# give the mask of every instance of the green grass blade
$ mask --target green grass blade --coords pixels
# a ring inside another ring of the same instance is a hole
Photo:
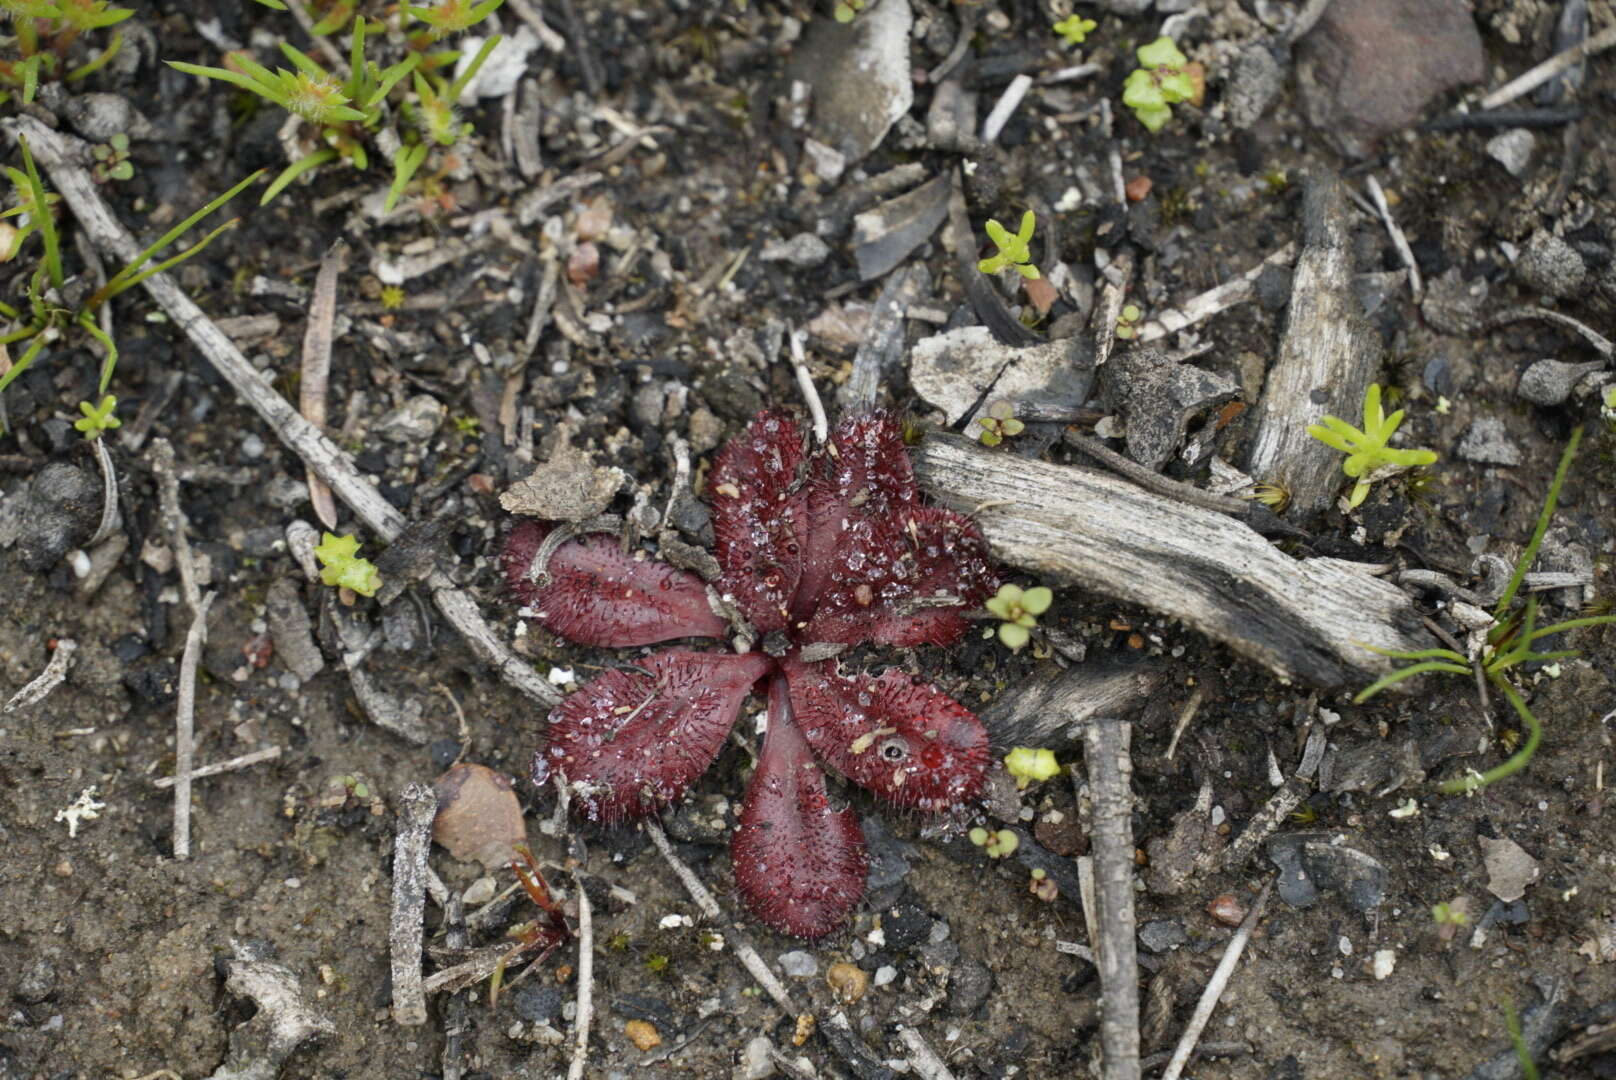
[[[1531,634],[1530,641],[1549,635],[1587,626],[1616,624],[1616,615],[1602,615],[1576,618],[1534,630]]]
[[[311,153],[288,166],[270,183],[260,200],[260,205],[266,205],[286,187],[304,173],[336,158],[338,154],[334,148],[324,147]]]
[[[464,73],[452,83],[446,98],[451,105],[457,103],[463,90],[475,76],[493,50],[502,40],[500,35],[492,35],[485,41]]]
[[[1443,783],[1438,790],[1445,794],[1467,794],[1498,781],[1524,768],[1534,755],[1541,740],[1542,726],[1526,706],[1516,690],[1504,678],[1492,678],[1491,682],[1502,692],[1520,717],[1528,732],[1527,740],[1514,755],[1501,764],[1478,776],[1470,775]]]
[[[102,68],[116,56],[121,48],[123,41],[123,35],[121,31],[115,32],[109,44],[94,58],[83,65],[67,73],[64,77],[64,81],[77,81],[89,76]]]
[[[260,169],[251,174],[222,195],[216,198],[165,233],[157,242],[147,248],[116,274],[86,302],[85,309],[93,311],[101,303],[137,284],[148,275],[138,275],[141,267],[159,251],[180,237],[194,225],[210,215],[247,187],[258,180],[265,170]],[[198,245],[188,249],[187,253],[195,253],[202,248]],[[210,241],[219,230],[215,230],[203,243]],[[173,265],[173,259],[163,266]]]
[[[25,137],[18,135],[18,141],[28,183],[31,200],[45,248],[45,262],[53,287],[60,288],[64,281],[61,262],[59,240],[41,179]]]
[[[115,342],[97,325],[94,315],[88,311],[80,312],[78,320],[80,327],[102,345],[106,353],[103,363],[99,384],[99,395],[106,395],[119,355]]]
[[[1408,666],[1389,673],[1377,679],[1353,698],[1354,704],[1360,704],[1387,688],[1415,675],[1432,671],[1440,671],[1464,675],[1469,674],[1471,670],[1468,666],[1436,660],[1430,660]]]
[[[1494,617],[1500,621],[1509,608],[1528,570],[1535,559],[1556,505],[1561,490],[1582,437],[1583,429],[1580,425],[1573,430],[1568,444],[1560,460],[1546,500],[1540,513],[1530,541],[1517,563],[1507,587],[1494,609]]]
[[[36,332],[34,338],[29,347],[7,372],[0,376],[0,393],[26,371],[43,348],[46,342],[43,333]]]

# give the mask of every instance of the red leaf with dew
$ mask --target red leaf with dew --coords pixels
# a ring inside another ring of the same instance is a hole
[[[983,602],[998,586],[984,539],[971,522],[949,510],[914,504],[899,507],[887,517],[858,517],[842,535],[832,558],[829,575],[810,620],[797,636],[801,642],[875,643],[906,647],[924,644],[949,645],[959,640],[968,626],[964,611]]]
[[[716,758],[751,686],[773,666],[774,660],[761,654],[705,653],[670,648],[641,662],[644,671],[611,670],[568,697],[552,712],[546,745],[534,759],[533,780],[543,787],[553,772],[564,772],[581,812],[591,820],[609,823],[642,816],[679,799]]]
[[[721,585],[752,624],[764,633],[786,627],[789,603],[798,590],[807,535],[807,497],[801,481],[804,458],[801,431],[783,412],[762,412],[743,433],[731,439],[719,455],[706,484],[716,540],[716,558],[722,568]]]
[[[534,562],[549,528],[531,520],[517,525],[509,536],[501,560],[509,588],[547,629],[577,643],[606,647],[636,646],[689,637],[723,637],[728,628],[726,621],[710,609],[705,585],[698,576],[636,553],[624,554],[614,536],[595,533],[564,542],[551,554],[539,580]]]
[[[744,798],[737,829],[731,839],[731,855],[738,888],[750,909],[763,923],[783,932],[806,938],[818,938],[838,928],[862,896],[867,872],[867,853],[857,817],[852,810],[832,808],[824,777],[794,721],[784,678],[776,675],[769,690],[769,722],[758,766]]]
[[[974,799],[982,790],[989,759],[988,734],[975,715],[934,687],[893,669],[877,677],[862,674],[849,677],[837,674],[831,661],[809,664],[788,660],[784,665],[796,722],[817,755],[856,783],[896,804],[931,812],[943,811]]]

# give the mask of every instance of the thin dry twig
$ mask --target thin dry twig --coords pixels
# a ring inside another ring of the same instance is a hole
[[[116,470],[104,438],[97,438],[92,440],[97,462],[103,481],[103,500],[101,517],[96,531],[85,546],[94,547],[109,536],[119,525],[121,518],[119,510],[119,489]]]
[[[981,135],[982,142],[990,145],[995,142],[1033,84],[1033,80],[1029,75],[1022,74],[1014,77],[1007,86],[983,123]]]
[[[1135,341],[1149,343],[1180,331],[1248,300],[1254,295],[1256,281],[1269,266],[1287,265],[1294,261],[1296,250],[1293,241],[1279,248],[1250,270],[1189,300],[1185,304],[1160,311],[1137,327]]]
[[[578,986],[576,1024],[576,1044],[568,1072],[568,1080],[582,1080],[588,1057],[588,1041],[592,1017],[593,997],[593,941],[592,908],[581,878],[575,868],[572,875],[577,892],[579,912],[578,935]]]
[[[1478,103],[1478,108],[1485,110],[1502,106],[1530,92],[1586,58],[1616,45],[1616,23],[1599,33],[1529,69],[1521,75],[1485,96]]]
[[[1133,805],[1129,743],[1131,725],[1124,721],[1097,721],[1085,727],[1085,752],[1094,817],[1092,838],[1099,938],[1095,943],[1102,994],[1101,1036],[1106,1080],[1138,1080],[1139,1074],[1139,992],[1135,937],[1134,888],[1134,848],[1131,825]]]
[[[278,759],[285,748],[277,745],[246,753],[227,760],[196,768],[190,771],[190,776],[193,780],[239,770],[261,762]],[[161,777],[152,782],[157,789],[165,789],[176,785],[176,777]]]
[[[192,622],[187,634],[178,679],[176,714],[176,754],[174,784],[175,793],[173,854],[176,860],[188,859],[190,852],[190,808],[193,771],[196,670],[207,635],[206,617],[216,593],[210,592],[200,597],[193,609]]]
[[[1506,308],[1494,314],[1489,321],[1489,328],[1529,319],[1539,319],[1557,324],[1580,334],[1608,363],[1616,354],[1616,345],[1583,322],[1557,311],[1535,306]]]
[[[270,387],[231,341],[166,273],[154,273],[141,284],[244,402],[266,422],[282,442],[297,453],[370,530],[384,541],[394,540],[406,525],[403,517],[353,464],[349,456],[299,415]],[[26,134],[37,161],[44,166],[75,219],[99,247],[124,263],[138,256],[142,248],[113,216],[80,159],[85,156],[82,143],[47,127],[30,117],[19,117],[2,125],[10,135]],[[518,690],[547,707],[560,703],[561,694],[504,644],[484,620],[474,600],[440,571],[426,582],[439,609],[483,661]],[[600,178],[598,173],[583,177],[572,177],[523,198],[539,204]]]
[[[822,444],[826,441],[829,431],[828,421],[825,410],[808,368],[802,341],[803,333],[788,327],[787,336],[790,347],[791,361],[800,391],[803,395],[811,416],[815,443]]]
[[[1423,282],[1415,259],[1405,234],[1393,217],[1385,195],[1377,179],[1371,174],[1365,178],[1366,187],[1377,212],[1409,274],[1409,282],[1414,299],[1418,301],[1423,295]]]
[[[418,782],[407,785],[400,797],[394,849],[392,903],[389,932],[394,1022],[402,1026],[417,1026],[425,1023],[427,1015],[421,972],[421,963],[427,868],[432,823],[437,807],[437,798],[431,786]]]
[[[200,601],[200,590],[196,580],[195,567],[187,536],[187,523],[179,501],[178,482],[174,467],[175,461],[172,447],[166,439],[153,440],[150,461],[157,481],[159,498],[159,511],[180,578],[182,596],[188,608],[194,613]]]
[[[1162,1076],[1162,1080],[1177,1080],[1194,1050],[1196,1043],[1210,1018],[1265,908],[1273,887],[1272,879],[1266,883],[1254,904],[1230,941],[1223,957],[1212,975],[1180,1040]]]
[[[1093,323],[1095,355],[1095,367],[1101,366],[1108,360],[1115,341],[1115,332],[1123,307],[1127,287],[1133,271],[1133,256],[1127,252],[1120,252],[1104,270],[1105,282],[1095,311]]]
[[[332,342],[335,320],[338,279],[347,246],[345,239],[334,242],[321,260],[309,306],[308,321],[303,341],[301,378],[299,386],[300,412],[317,429],[324,431],[327,420],[327,400]],[[337,528],[337,512],[330,488],[309,468],[306,473],[311,505],[327,529]]]
[[[929,1045],[915,1028],[899,1024],[898,1031],[900,1039],[908,1050],[914,1073],[924,1080],[954,1080],[954,1076],[945,1063]]]
[[[56,641],[55,650],[42,673],[19,690],[9,699],[1,712],[9,714],[42,701],[53,690],[64,681],[72,658],[78,647],[73,639],[61,638]]]

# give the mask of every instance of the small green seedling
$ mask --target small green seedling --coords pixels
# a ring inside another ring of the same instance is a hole
[[[123,132],[117,132],[111,135],[107,143],[92,147],[92,152],[95,162],[91,170],[93,178],[99,183],[107,183],[114,180],[122,181],[131,179],[134,174],[134,167],[129,158],[129,136]]]
[[[1461,927],[1468,924],[1470,920],[1468,915],[1461,906],[1444,902],[1440,902],[1433,906],[1431,914],[1435,923],[1440,926],[1457,926]]]
[[[865,7],[865,0],[841,0],[834,6],[834,16],[837,22],[845,24],[852,22]]]
[[[1036,266],[1031,263],[1029,245],[1034,232],[1035,216],[1033,211],[1029,210],[1024,213],[1018,233],[1012,236],[997,220],[989,219],[984,227],[990,240],[999,251],[996,255],[979,261],[978,266],[981,273],[994,275],[1011,266],[1026,279],[1037,279],[1041,276]]]
[[[1019,839],[1015,833],[1007,828],[994,832],[982,827],[974,827],[969,832],[968,837],[974,845],[984,848],[985,853],[991,858],[1002,858],[1011,855],[1019,846]]]
[[[321,544],[313,550],[322,565],[321,578],[323,583],[331,586],[348,588],[354,592],[369,597],[374,596],[381,583],[378,570],[371,562],[357,555],[359,544],[353,535],[339,537],[329,532],[323,532]]]
[[[1539,1080],[1540,1074],[1523,1034],[1521,1023],[1512,1001],[1506,1000],[1500,1004],[1505,1018],[1506,1028],[1524,1080]]]
[[[1601,416],[1609,429],[1616,433],[1616,383],[1604,388],[1602,393]]]
[[[1143,318],[1143,314],[1140,308],[1133,304],[1125,304],[1119,314],[1115,334],[1117,338],[1131,340],[1137,335],[1139,325]]]
[[[1077,45],[1083,43],[1086,39],[1087,34],[1096,29],[1097,23],[1093,20],[1088,20],[1074,14],[1052,25],[1054,32],[1060,36],[1066,45]]]
[[[1054,881],[1047,876],[1047,871],[1040,867],[1032,869],[1030,874],[1029,891],[1037,898],[1047,903],[1051,903],[1059,897],[1059,890]]]
[[[1045,781],[1059,775],[1061,767],[1053,751],[1043,748],[1015,747],[1003,758],[1007,770],[1016,781],[1018,790],[1024,790],[1032,783]]]
[[[1372,383],[1365,395],[1363,412],[1364,428],[1360,430],[1333,416],[1322,416],[1322,423],[1308,426],[1307,432],[1317,440],[1348,455],[1343,464],[1343,473],[1358,480],[1348,500],[1348,509],[1356,508],[1362,503],[1372,483],[1414,467],[1429,465],[1437,460],[1436,452],[1424,449],[1402,450],[1389,448],[1388,443],[1402,421],[1404,410],[1398,410],[1386,417],[1381,405],[1381,386]]]
[[[1170,37],[1163,36],[1135,51],[1141,66],[1129,75],[1124,86],[1123,103],[1134,110],[1141,124],[1152,133],[1159,131],[1171,117],[1171,105],[1193,100],[1197,94],[1195,80],[1187,69],[1189,62]]]
[[[1510,704],[1525,726],[1527,737],[1507,760],[1484,773],[1473,772],[1440,785],[1444,794],[1468,794],[1519,771],[1533,758],[1542,736],[1542,727],[1508,676],[1510,669],[1527,662],[1549,662],[1579,656],[1578,649],[1537,652],[1533,643],[1548,636],[1583,627],[1616,624],[1616,614],[1584,616],[1539,628],[1536,624],[1537,600],[1531,596],[1519,609],[1512,606],[1527,572],[1536,558],[1584,431],[1576,427],[1562,456],[1532,536],[1516,564],[1512,576],[1493,611],[1494,625],[1488,631],[1479,655],[1473,658],[1447,648],[1412,651],[1394,651],[1370,647],[1373,652],[1410,663],[1376,680],[1352,700],[1360,704],[1389,686],[1426,671],[1470,676],[1478,671]]]
[[[80,402],[79,408],[82,414],[82,418],[74,422],[75,429],[79,431],[89,440],[97,439],[104,431],[121,427],[121,421],[114,413],[118,399],[113,395],[104,395],[98,407],[87,401]]]
[[[503,0],[486,0],[478,4],[471,0],[440,0],[438,4],[428,7],[403,6],[405,13],[428,24],[434,39],[440,39],[465,31],[491,14],[502,5]]]
[[[1002,621],[997,629],[999,640],[1016,653],[1028,643],[1031,629],[1036,627],[1036,616],[1046,612],[1052,602],[1052,592],[1049,588],[1040,586],[1024,590],[1017,586],[1008,584],[1000,587],[996,595],[986,601],[985,607]]]
[[[1025,424],[1014,416],[1014,408],[1009,402],[1001,400],[995,402],[988,407],[986,416],[978,418],[977,423],[984,429],[980,436],[980,442],[986,446],[997,446],[1006,438],[1020,434],[1024,430]]]

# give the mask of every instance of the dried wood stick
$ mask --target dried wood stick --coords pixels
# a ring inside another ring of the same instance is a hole
[[[578,989],[576,1023],[576,1044],[568,1072],[568,1080],[582,1080],[588,1056],[588,1042],[593,1006],[593,935],[591,903],[578,873],[574,869],[573,878],[577,891],[579,912],[578,947]]]
[[[1162,1076],[1162,1080],[1177,1080],[1188,1061],[1199,1037],[1216,1006],[1251,935],[1265,908],[1273,886],[1272,879],[1263,888],[1256,901],[1231,940],[1223,957],[1214,972]]]
[[[200,590],[195,578],[195,567],[187,536],[187,523],[179,502],[178,483],[174,468],[175,460],[172,447],[165,438],[153,441],[151,452],[151,462],[158,488],[160,513],[181,582],[181,594],[187,606],[194,614],[200,601]]]
[[[915,1028],[905,1025],[898,1025],[898,1032],[900,1039],[908,1050],[915,1074],[925,1080],[954,1080],[954,1075],[939,1056],[926,1042]]]
[[[423,783],[411,783],[401,792],[394,848],[392,904],[389,937],[393,998],[392,1016],[400,1026],[417,1026],[425,1023],[427,1016],[421,969],[427,866],[432,823],[437,807],[437,798],[431,786]]]
[[[1357,688],[1391,668],[1389,660],[1364,646],[1403,652],[1435,646],[1406,593],[1333,558],[1292,560],[1234,519],[1145,492],[1126,481],[1092,470],[989,453],[957,436],[933,435],[913,454],[916,474],[926,492],[958,512],[973,513],[995,556],[1050,581],[1073,584],[1180,619],[1282,677],[1322,688]]]
[[[406,521],[354,465],[349,456],[305,420],[271,388],[217,325],[164,273],[154,273],[141,284],[232,388],[374,533],[389,542],[403,530]],[[139,255],[141,247],[111,213],[81,161],[88,155],[84,143],[54,131],[28,116],[0,124],[14,138],[26,134],[34,153],[77,221],[99,248],[126,262]],[[501,678],[541,704],[556,705],[562,694],[507,648],[485,621],[472,598],[440,572],[427,581],[440,612],[462,634],[479,658],[494,668]],[[538,193],[546,196],[580,186],[562,181]]]
[[[1138,1080],[1139,1076],[1139,993],[1134,902],[1134,848],[1131,825],[1133,805],[1129,743],[1131,727],[1127,722],[1098,720],[1085,728],[1085,758],[1094,810],[1093,845],[1099,939],[1094,945],[1102,992],[1101,1036],[1106,1080]]]
[[[1246,272],[1193,298],[1182,305],[1171,307],[1156,313],[1137,328],[1134,340],[1140,343],[1150,343],[1177,332],[1248,300],[1254,295],[1256,281],[1268,266],[1289,264],[1295,259],[1295,243],[1287,243]]]
[[[176,745],[173,855],[176,860],[188,859],[190,852],[190,810],[194,739],[194,722],[196,670],[207,635],[206,617],[216,594],[210,592],[201,596],[193,608],[192,620],[185,643],[178,679],[176,711]]]
[[[338,278],[347,245],[340,239],[331,245],[320,263],[311,299],[302,352],[302,373],[299,386],[300,412],[316,429],[324,431],[327,420],[327,398],[332,342],[335,320]],[[337,528],[337,512],[331,491],[312,469],[307,469],[307,478],[310,500],[316,514],[328,530]]]
[[[1366,177],[1366,186],[1377,213],[1391,238],[1400,258],[1409,274],[1409,281],[1414,299],[1418,301],[1423,295],[1424,289],[1419,269],[1405,234],[1392,215],[1387,199],[1377,179],[1372,174]]]
[[[1477,103],[1479,108],[1485,110],[1502,106],[1530,92],[1586,58],[1616,45],[1616,23],[1595,35],[1531,68],[1503,86],[1485,96]]]
[[[190,775],[193,780],[239,770],[260,762],[278,759],[283,752],[283,747],[276,745],[191,770]],[[176,777],[161,777],[152,782],[155,788],[164,789],[175,785]]]
[[[1350,225],[1342,184],[1333,177],[1315,177],[1308,181],[1303,208],[1303,247],[1296,265],[1286,322],[1277,358],[1268,375],[1261,398],[1253,412],[1253,437],[1244,470],[1259,480],[1279,484],[1290,492],[1293,511],[1306,516],[1328,508],[1344,481],[1339,452],[1311,437],[1305,429],[1326,413],[1353,420],[1361,415],[1365,391],[1379,368],[1381,352],[1378,336],[1368,322],[1352,288],[1353,266],[1349,243]]]
[[[64,681],[72,658],[78,647],[74,639],[60,638],[51,657],[42,673],[19,690],[9,699],[1,712],[8,714],[40,702],[53,690]]]

